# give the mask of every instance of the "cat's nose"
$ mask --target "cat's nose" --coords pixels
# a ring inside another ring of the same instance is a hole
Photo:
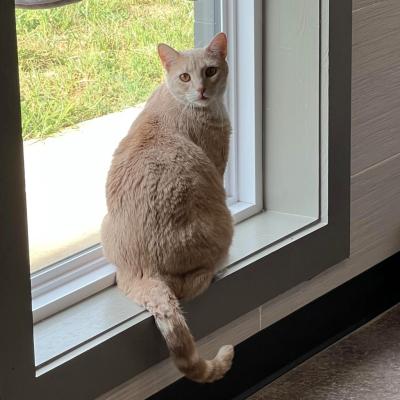
[[[200,98],[206,98],[206,96],[204,94],[206,89],[203,87],[201,87],[196,90],[199,92],[200,96]]]

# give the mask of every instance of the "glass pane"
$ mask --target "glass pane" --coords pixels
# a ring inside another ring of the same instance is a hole
[[[31,268],[34,271],[81,251],[99,242],[99,225],[105,212],[104,184],[113,151],[127,130],[149,95],[162,79],[162,70],[157,56],[156,43],[166,42],[178,49],[192,48],[194,43],[194,2],[188,0],[86,0],[66,7],[42,10],[16,10],[19,56],[22,113]]]

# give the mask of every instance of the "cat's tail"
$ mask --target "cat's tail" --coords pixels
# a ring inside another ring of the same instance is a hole
[[[148,278],[137,278],[129,291],[128,296],[136,302],[145,307],[154,317],[157,325],[165,340],[171,355],[178,369],[188,378],[201,383],[212,382],[222,378],[231,366],[234,353],[233,346],[227,345],[220,348],[214,359],[210,360],[205,360],[200,357],[196,348],[195,343],[180,308],[178,300],[173,292],[166,283],[160,280]]]

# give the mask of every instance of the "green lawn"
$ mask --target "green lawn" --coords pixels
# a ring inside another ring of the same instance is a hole
[[[166,42],[179,49],[193,47],[193,28],[194,24],[193,1],[187,0],[83,0],[82,2],[64,7],[44,10],[16,10],[19,56],[22,118],[24,139],[43,138],[53,135],[65,127],[72,126],[79,122],[119,110],[143,102],[163,77],[156,49],[157,42]]]

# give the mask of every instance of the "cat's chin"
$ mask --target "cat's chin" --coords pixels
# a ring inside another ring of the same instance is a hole
[[[200,99],[190,103],[192,104],[192,105],[196,107],[203,108],[208,107],[212,102],[210,98],[205,98],[207,99]]]

